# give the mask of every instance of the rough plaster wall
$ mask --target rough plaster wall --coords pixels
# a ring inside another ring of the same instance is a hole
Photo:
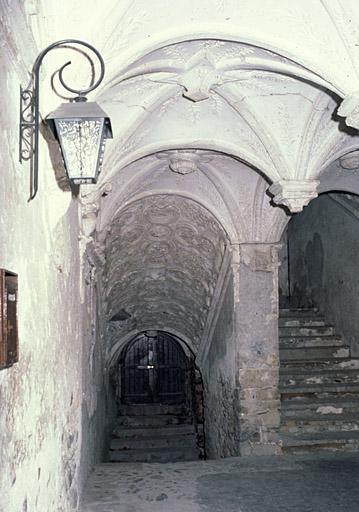
[[[358,254],[359,250],[359,240],[358,219],[354,217],[327,195],[322,195],[311,203],[300,215],[294,216],[288,227],[290,240],[290,258],[292,301],[293,305],[306,307],[317,306],[336,327],[338,332],[350,343],[353,356],[359,357],[359,283],[357,277],[359,270]]]
[[[288,249],[287,228],[283,234],[280,242],[281,246],[279,250],[278,256],[280,264],[278,271],[279,299],[280,307],[287,307],[290,293],[289,290],[289,270]]]
[[[81,419],[82,409],[88,407],[91,375],[81,375],[83,365],[82,354],[84,340],[83,329],[90,329],[89,308],[80,285],[82,280],[81,265],[78,237],[80,228],[78,201],[59,189],[49,162],[46,145],[41,137],[40,172],[40,191],[35,200],[29,203],[29,166],[17,164],[18,134],[18,97],[19,83],[25,84],[37,51],[31,38],[21,2],[2,3],[0,5],[7,41],[0,54],[0,106],[2,126],[0,134],[0,266],[19,273],[19,306],[18,310],[20,361],[12,367],[0,371],[0,510],[4,512],[68,512],[77,508],[81,484],[87,474],[90,461],[85,452],[82,456],[84,463],[80,468],[82,435]],[[88,414],[94,418],[96,403]],[[84,422],[83,429],[87,430],[88,422]]]
[[[109,441],[109,426],[111,422],[111,397],[109,393],[109,384],[106,371],[106,352],[104,311],[102,310],[103,302],[103,284],[101,263],[92,257],[92,250],[87,250],[83,273],[84,281],[83,295],[85,312],[83,324],[83,354],[82,383],[83,389],[82,398],[82,429],[80,489],[82,489],[86,481],[89,472],[95,463],[105,460]]]
[[[208,458],[218,458],[239,454],[239,416],[238,393],[235,383],[236,352],[235,347],[234,304],[233,276],[231,275],[227,285],[211,342],[211,346],[202,370],[205,392],[205,419],[206,451]]]

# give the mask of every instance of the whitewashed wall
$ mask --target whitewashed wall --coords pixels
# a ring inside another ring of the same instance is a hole
[[[20,2],[0,2],[5,40],[1,40],[0,65],[0,102],[1,120],[0,143],[0,266],[19,274],[19,330],[20,360],[12,367],[0,371],[0,510],[4,512],[23,512],[68,511],[77,509],[79,494],[79,483],[86,478],[88,465],[93,462],[95,450],[90,458],[83,450],[81,467],[82,417],[85,431],[94,435],[88,424],[94,423],[98,402],[96,392],[91,392],[88,382],[94,378],[90,363],[89,348],[83,349],[84,335],[94,330],[90,317],[91,304],[85,301],[92,293],[85,290],[94,286],[91,280],[82,287],[84,281],[79,246],[81,231],[78,200],[58,187],[50,162],[46,145],[42,139],[40,161],[40,190],[35,200],[28,202],[29,190],[29,165],[18,164],[18,95],[20,83],[26,85],[31,67],[38,52]],[[93,448],[90,441],[86,450]]]

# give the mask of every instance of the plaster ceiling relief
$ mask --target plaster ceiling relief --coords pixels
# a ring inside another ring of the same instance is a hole
[[[205,323],[220,270],[226,245],[226,235],[216,219],[205,209],[193,201],[179,196],[162,194],[146,197],[131,204],[119,212],[112,221],[106,241],[106,299],[108,306],[108,319],[123,309],[130,316],[119,325],[124,334],[133,330],[144,330],[150,325],[174,330],[182,333],[198,343]]]
[[[329,164],[322,172],[320,178],[320,184],[318,188],[318,193],[340,191],[359,195],[359,181],[358,177],[359,169],[359,150],[355,149],[352,149]]]
[[[106,233],[112,229],[112,219],[118,215],[119,205],[127,205],[149,196],[164,193],[184,197],[195,201],[213,213],[227,232],[231,243],[258,241],[278,241],[275,237],[276,229],[273,225],[287,217],[286,211],[274,205],[268,190],[270,183],[262,174],[236,158],[219,152],[187,148],[179,150],[168,150],[159,152],[137,161],[117,173],[113,180],[110,193],[101,198],[99,221],[97,227],[97,240],[102,241],[106,238]],[[141,238],[143,228],[134,217],[132,221],[132,230],[122,234],[124,241],[127,242],[127,236]],[[192,172],[182,174],[174,171],[169,167],[175,162],[186,162]],[[114,244],[113,250],[118,251]]]
[[[108,103],[132,106],[131,114],[121,119],[121,136],[114,142],[103,179],[111,179],[116,168],[125,166],[148,148],[171,146],[183,149],[187,146],[207,147],[234,155],[265,174],[274,183],[285,181],[293,182],[282,191],[279,202],[283,204],[282,195],[296,182],[297,189],[300,180],[315,181],[321,168],[317,160],[326,162],[332,149],[344,136],[332,114],[338,103],[323,89],[332,87],[314,73],[291,60],[268,50],[242,43],[217,40],[192,40],[163,47],[144,56],[129,66],[111,81],[103,95]],[[172,165],[172,171],[181,174],[190,174],[196,171],[196,164],[185,159],[181,165],[178,161]],[[295,211],[299,209],[297,197],[295,207],[292,199],[288,198],[287,205]],[[305,193],[307,189],[306,185],[302,192],[303,199],[302,206],[306,204]],[[320,151],[316,151],[319,132],[321,136]],[[312,150],[321,156],[312,159]],[[318,100],[318,96],[324,96],[324,100]],[[312,137],[306,136],[310,130]]]
[[[351,171],[355,170],[358,171],[359,169],[359,150],[357,150],[348,153],[339,158],[339,164],[342,169]]]

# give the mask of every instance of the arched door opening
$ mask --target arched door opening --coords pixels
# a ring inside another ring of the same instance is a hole
[[[160,333],[149,331],[139,335],[126,346],[123,352],[121,364],[121,403],[130,405],[141,404],[184,404],[186,400],[188,380],[189,361],[180,345],[173,337],[166,333]]]
[[[133,461],[156,461],[163,462],[181,460],[193,460],[205,457],[203,397],[203,386],[200,371],[196,368],[192,351],[181,341],[174,336],[164,331],[145,331],[138,334],[128,342],[122,350],[112,371],[112,381],[117,410],[111,443],[109,458],[112,462]]]
[[[359,348],[359,305],[358,301],[359,283],[355,276],[359,273],[358,255],[359,249],[359,200],[357,196],[340,193],[323,193],[306,207],[303,212],[292,217],[282,241],[282,268],[279,275],[280,315],[279,320],[281,411],[281,429],[284,451],[291,452],[328,449],[333,450],[357,450],[359,422],[353,415],[359,406],[359,386],[357,375]]]

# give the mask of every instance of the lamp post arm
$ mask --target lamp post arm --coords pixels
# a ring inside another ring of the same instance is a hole
[[[96,82],[86,89],[75,89],[67,85],[64,80],[62,74],[65,67],[71,64],[71,60],[61,67],[59,71],[59,78],[62,86],[70,92],[82,96],[97,88],[103,80],[105,69],[104,61],[98,50],[88,43],[77,39],[65,39],[53,43],[44,49],[37,57],[33,67],[31,80],[29,85],[23,90],[20,86],[20,122],[19,145],[19,162],[30,160],[30,170],[31,174],[30,185],[30,194],[29,201],[35,198],[38,190],[39,143],[40,114],[39,110],[40,94],[40,81],[39,76],[42,62],[47,53],[58,47],[62,47],[73,44],[84,46],[92,51],[96,56],[100,63],[100,75]]]

